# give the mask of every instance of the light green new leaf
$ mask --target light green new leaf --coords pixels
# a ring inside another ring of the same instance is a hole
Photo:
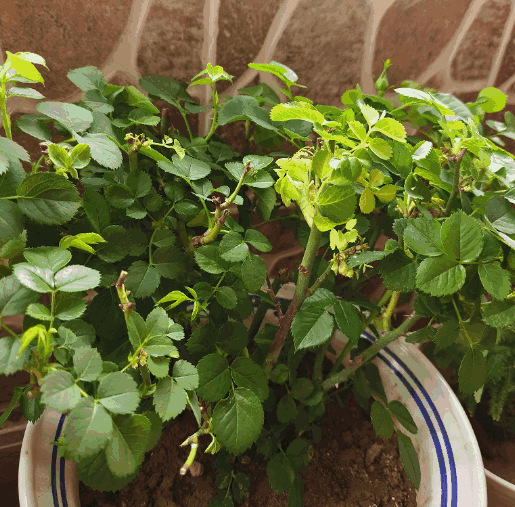
[[[359,206],[361,211],[366,214],[370,213],[374,210],[375,206],[375,199],[374,195],[372,191],[369,187],[365,187],[360,197],[359,202]]]
[[[60,225],[70,220],[75,214],[80,206],[80,197],[75,185],[62,176],[55,173],[47,172],[37,172],[39,173],[28,175],[18,187],[16,192],[19,197],[18,204],[22,212],[34,221],[47,225]]]
[[[100,282],[100,273],[96,270],[84,266],[76,265],[72,265],[64,268],[56,273],[54,277],[56,290],[57,289],[64,292],[74,292],[92,289],[98,286]]]
[[[352,132],[355,134],[356,138],[362,141],[365,140],[367,133],[365,128],[362,123],[361,123],[357,121],[350,121],[349,120],[348,125]]]
[[[270,113],[270,118],[274,121],[305,120],[315,124],[321,124],[324,120],[324,115],[318,111],[311,105],[305,103],[291,102],[293,103],[281,104],[273,107]]]
[[[103,377],[98,387],[97,394],[97,399],[105,408],[114,413],[119,414],[126,414],[135,412],[139,404],[140,398],[136,382],[130,375],[120,372],[113,372]]]
[[[44,83],[43,78],[35,66],[29,61],[25,59],[19,55],[13,54],[7,50],[6,52],[7,56],[12,68],[21,76],[32,81]]]
[[[239,454],[251,446],[257,439],[263,426],[264,420],[264,413],[261,401],[253,392],[248,389],[239,387],[230,393],[228,398],[217,403],[213,412],[212,422],[216,437],[220,443],[230,452],[236,455]]]
[[[378,131],[390,138],[397,141],[402,142],[406,142],[406,132],[403,125],[399,122],[391,118],[384,118],[377,121],[374,126],[372,130]]]
[[[57,144],[51,143],[48,147],[48,153],[49,157],[56,167],[64,169],[68,168],[71,164],[70,163],[70,158],[67,150],[63,147]]]
[[[72,374],[66,371],[59,370],[52,372],[42,379],[42,385],[41,389],[42,395],[42,401],[48,406],[56,410],[65,411],[74,408],[81,401],[81,394],[78,386],[76,385]]]
[[[113,419],[113,431],[105,449],[105,454],[108,467],[114,475],[119,477],[134,473],[142,462],[147,441],[147,436],[150,430],[150,421],[144,416],[139,414],[130,416],[120,416]]]
[[[378,121],[380,116],[378,112],[372,107],[365,104],[361,101],[358,101],[358,105],[369,126],[374,126],[374,124]]]
[[[487,292],[491,294],[494,299],[503,300],[511,293],[511,283],[510,274],[506,270],[501,268],[499,264],[495,263],[491,264],[479,264],[478,271],[483,286]]]
[[[478,98],[486,98],[489,100],[486,102],[481,104],[480,107],[487,113],[493,113],[501,111],[505,108],[507,100],[507,95],[497,88],[493,87],[487,87],[479,92]]]
[[[464,285],[466,274],[464,266],[460,265],[455,261],[441,257],[436,258],[426,258],[420,265],[417,270],[416,281],[417,287],[423,291],[431,294],[432,296],[439,297],[452,294],[458,291]]]
[[[350,185],[346,185],[342,186],[336,186],[326,187],[321,194],[318,203],[320,213],[331,220],[338,223],[347,221],[354,213],[356,206],[357,199],[353,187]]]
[[[69,160],[72,166],[76,169],[80,169],[86,167],[89,163],[91,158],[91,154],[90,147],[86,144],[79,144],[74,147],[69,156]]]
[[[165,421],[178,416],[186,407],[188,400],[187,394],[183,388],[169,376],[168,376],[159,380],[154,396],[154,402],[156,411],[164,422]]]
[[[90,398],[84,399],[71,411],[66,420],[64,435],[66,446],[66,458],[69,459],[79,461],[97,452],[104,447],[106,443],[112,435],[113,427],[111,418],[102,405],[94,403]]]
[[[377,138],[372,138],[374,139],[369,139],[368,143],[370,148],[376,156],[384,160],[387,160],[391,158],[393,152],[392,148],[388,143],[388,142],[383,139]]]

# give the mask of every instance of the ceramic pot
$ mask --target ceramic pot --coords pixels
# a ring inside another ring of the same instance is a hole
[[[481,456],[473,430],[461,405],[450,387],[436,369],[417,348],[400,339],[381,351],[375,361],[379,369],[388,399],[401,401],[407,406],[419,429],[417,435],[411,435],[420,460],[422,475],[421,486],[417,494],[417,507],[487,507],[485,474]],[[36,424],[29,424],[25,433],[20,460],[19,479],[20,507],[79,507],[78,480],[75,465],[57,456],[57,448],[50,443],[60,438],[66,417],[53,411],[46,411]],[[345,337],[340,333],[335,336],[334,346],[342,345]],[[373,336],[365,332],[363,339],[374,341]]]

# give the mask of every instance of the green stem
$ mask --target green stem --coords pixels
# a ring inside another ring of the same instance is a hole
[[[292,321],[306,296],[310,275],[322,235],[314,223],[313,223],[301,264],[299,268],[299,273],[294,296],[288,307],[286,313],[280,321],[280,324],[273,343],[268,352],[263,367],[265,375],[269,376],[279,357],[285,340],[291,326]]]
[[[221,206],[222,209],[227,209],[234,201],[243,185],[244,180],[246,176],[250,170],[250,166],[251,166],[250,162],[247,162],[247,163],[242,174],[242,175],[239,180],[237,186],[235,190],[226,200]]]
[[[129,156],[129,161],[130,171],[133,172],[137,172],[138,170],[138,166],[137,151],[129,151],[128,158]]]
[[[11,124],[10,117],[7,111],[7,104],[6,95],[5,82],[6,81],[2,80],[0,94],[0,105],[2,116],[2,121],[6,136],[10,140],[12,140]]]
[[[53,326],[53,324],[55,316],[55,291],[52,291],[51,294],[51,318],[49,328],[50,330]]]
[[[466,148],[463,148],[457,156],[456,155],[455,162],[456,160],[455,168],[453,184],[453,188],[446,205],[443,215],[443,217],[449,217],[453,203],[459,192],[460,172],[460,168],[461,162],[467,150]]]
[[[315,361],[313,369],[313,375],[312,377],[314,382],[320,382],[323,378],[322,367],[324,358],[328,347],[330,342],[330,339],[324,344],[320,345],[317,349]],[[333,333],[334,335],[334,328]]]
[[[179,111],[183,119],[187,129],[190,141],[193,141],[193,135],[188,121],[185,113],[183,113],[179,108]]]
[[[330,262],[327,267],[325,271],[319,276],[315,282],[308,290],[306,294],[306,298],[312,295],[319,287],[327,277],[328,277],[332,270],[333,264],[334,263]]]
[[[389,332],[391,327],[391,319],[394,311],[396,307],[400,296],[400,292],[394,291],[392,295],[383,317],[383,332]]]
[[[185,475],[193,463],[196,456],[197,451],[198,447],[198,437],[194,436],[190,445],[191,445],[190,452],[184,464],[181,468],[179,473],[181,474],[179,475]]]
[[[18,337],[18,336],[11,328],[1,321],[1,316],[0,319],[0,326],[14,338],[17,339]]]
[[[350,352],[356,345],[353,341],[349,340],[344,346],[342,350],[336,359],[329,373],[329,377],[335,374],[342,363]]]
[[[409,330],[421,317],[415,314],[413,314],[410,318],[406,320],[397,328],[379,339],[368,348],[361,354],[361,364],[355,368],[348,368],[337,374],[330,376],[323,382],[322,386],[325,391],[329,390],[336,384],[342,383],[350,378],[355,372],[358,369],[373,359],[379,351]]]
[[[217,123],[218,107],[219,103],[218,99],[218,95],[214,89],[214,87],[212,83],[211,86],[213,101],[213,118],[210,130],[208,134],[205,139],[206,142],[210,141],[209,140],[214,134],[216,130],[218,125]]]
[[[262,322],[265,317],[270,305],[267,301],[261,301],[252,320],[248,330],[249,341],[252,340],[259,330]],[[276,278],[272,283],[272,290],[276,294],[280,287],[281,283],[280,279]]]
[[[369,315],[366,319],[364,323],[363,322],[362,332],[366,330],[372,321],[379,315],[382,310],[382,306],[384,306],[388,301],[394,292],[388,289],[377,304],[379,308],[379,310],[372,310]]]
[[[169,126],[168,109],[164,107],[161,111],[160,132],[160,136],[162,140],[167,133],[168,133]]]
[[[154,239],[154,237],[156,233],[159,229],[157,228],[155,228],[151,236],[149,243],[148,252],[149,250],[148,256],[149,254],[149,266],[151,266],[153,265],[152,252],[152,247]]]

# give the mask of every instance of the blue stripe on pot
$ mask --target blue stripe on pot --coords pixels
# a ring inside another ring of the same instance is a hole
[[[450,507],[457,507],[457,476],[454,458],[449,437],[443,423],[442,419],[429,395],[415,375],[400,358],[386,347],[382,350],[395,361],[399,367],[394,364],[382,353],[378,353],[378,358],[386,364],[400,380],[413,398],[420,410],[429,429],[437,454],[440,471],[442,491],[440,506],[444,507],[448,506],[448,481],[451,485],[451,502]],[[57,459],[57,445],[52,449],[51,476],[51,485],[54,507],[60,507],[57,491],[56,477]],[[450,479],[447,473],[446,462],[441,443],[430,415],[423,402],[417,393],[416,388],[420,391],[426,401],[433,416],[436,420],[444,442],[450,474]],[[65,459],[60,457],[60,488],[62,507],[68,507],[65,484]],[[62,431],[66,415],[62,413],[55,435],[55,441],[57,441]],[[371,342],[376,341],[373,336],[365,332],[362,337]],[[417,388],[413,387],[403,373],[409,377]]]
[[[54,507],[60,507],[57,489],[56,477],[57,461],[57,447],[55,444],[52,450],[51,473],[51,488]],[[67,499],[66,498],[65,483],[64,466],[65,462],[64,458],[61,458],[60,467],[60,484],[61,496],[63,500],[63,506],[68,507]],[[62,431],[66,415],[62,414],[59,421],[56,432],[54,441],[58,440]]]
[[[386,346],[382,351],[387,353],[398,365],[393,364],[382,352],[378,353],[378,358],[384,362],[395,374],[401,381],[415,401],[422,414],[430,432],[435,448],[440,469],[441,485],[442,486],[441,507],[447,507],[448,503],[448,481],[451,485],[451,490],[450,507],[457,507],[458,494],[457,493],[457,476],[454,458],[449,438],[441,417],[431,398],[418,379],[402,360]],[[412,380],[418,390],[420,391],[428,405],[431,413],[436,420],[442,435],[446,452],[446,456],[444,455],[439,437],[430,415],[414,388],[400,370],[399,366],[403,371]],[[366,331],[362,337],[371,342],[375,342],[375,338]],[[450,473],[450,478],[448,475],[445,457],[447,457],[447,460]]]

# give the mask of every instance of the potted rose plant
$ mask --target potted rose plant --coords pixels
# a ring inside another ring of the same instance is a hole
[[[19,162],[29,157],[10,137],[6,98],[14,93],[40,98],[34,90],[7,88],[9,81],[32,83],[43,80],[33,64],[45,64],[37,55],[21,53],[9,56],[2,70],[2,108],[7,140],[1,145],[6,167],[0,188],[5,249],[0,310],[24,314],[24,333],[0,341],[0,374],[28,370],[32,381],[16,394],[26,417],[35,422],[46,408],[60,414],[54,439],[51,494],[55,501],[67,493],[62,470],[60,494],[56,480],[56,455],[77,463],[79,479],[97,490],[120,490],[136,476],[146,453],[156,445],[164,423],[191,409],[200,427],[183,442],[191,450],[180,471],[185,474],[196,461],[199,442],[208,439],[207,453],[220,453],[220,490],[210,505],[227,505],[245,500],[249,481],[233,458],[253,447],[269,461],[265,472],[274,491],[287,494],[290,506],[302,505],[303,479],[329,398],[350,387],[363,408],[370,405],[372,425],[382,438],[396,433],[403,465],[419,494],[419,503],[470,502],[463,490],[475,488],[475,501],[484,502],[481,462],[461,410],[450,393],[443,396],[453,421],[451,430],[435,408],[430,389],[447,389],[416,349],[393,343],[427,315],[432,304],[444,297],[447,317],[452,306],[460,317],[460,295],[471,271],[481,271],[481,286],[492,284],[490,269],[507,234],[497,227],[486,201],[467,202],[461,179],[493,178],[501,186],[512,157],[480,134],[476,117],[454,96],[399,87],[400,108],[385,99],[386,69],[375,84],[380,96],[365,95],[358,87],[342,94],[344,109],[317,104],[292,92],[298,76],[278,63],[250,65],[281,80],[286,104],[265,84],[240,90],[237,97],[219,96],[216,82],[232,79],[221,67],[208,65],[189,85],[211,87],[212,125],[206,137],[194,136],[188,118],[206,109],[188,94],[187,85],[159,75],[141,78],[140,89],[107,84],[96,67],[72,70],[68,76],[85,94],[78,104],[38,103],[39,114],[22,116],[16,126],[42,141],[44,153],[26,175]],[[258,253],[272,250],[270,240],[256,229],[255,221],[283,220],[285,207],[304,252],[299,267],[272,281]],[[241,121],[245,128],[245,153],[237,153],[217,135],[220,126]],[[361,296],[360,286],[379,273],[387,291],[376,305]],[[418,292],[413,314],[401,322],[392,320],[400,300],[413,291]],[[473,348],[463,367],[463,376],[473,383],[483,364]],[[427,439],[436,450],[421,459],[425,480],[421,481],[419,422],[427,427]],[[403,123],[439,125],[422,138],[407,135]],[[372,359],[387,346],[381,378],[400,390],[384,389]],[[184,134],[169,125],[169,106],[180,115]],[[431,333],[438,316],[409,339],[417,342]],[[289,301],[278,297],[279,289],[290,280],[295,284]],[[390,236],[383,251],[373,250],[380,232]],[[276,312],[277,324],[262,325],[271,306]],[[331,340],[337,328],[344,334],[342,347]],[[474,445],[453,447],[457,434]],[[332,366],[325,361],[326,352],[338,352]],[[422,414],[410,414],[399,397]],[[479,318],[488,326],[489,314],[479,312]],[[276,151],[287,140],[291,151]],[[168,104],[160,110],[151,100]],[[49,123],[63,139],[54,138]],[[435,427],[445,435],[440,443]]]

